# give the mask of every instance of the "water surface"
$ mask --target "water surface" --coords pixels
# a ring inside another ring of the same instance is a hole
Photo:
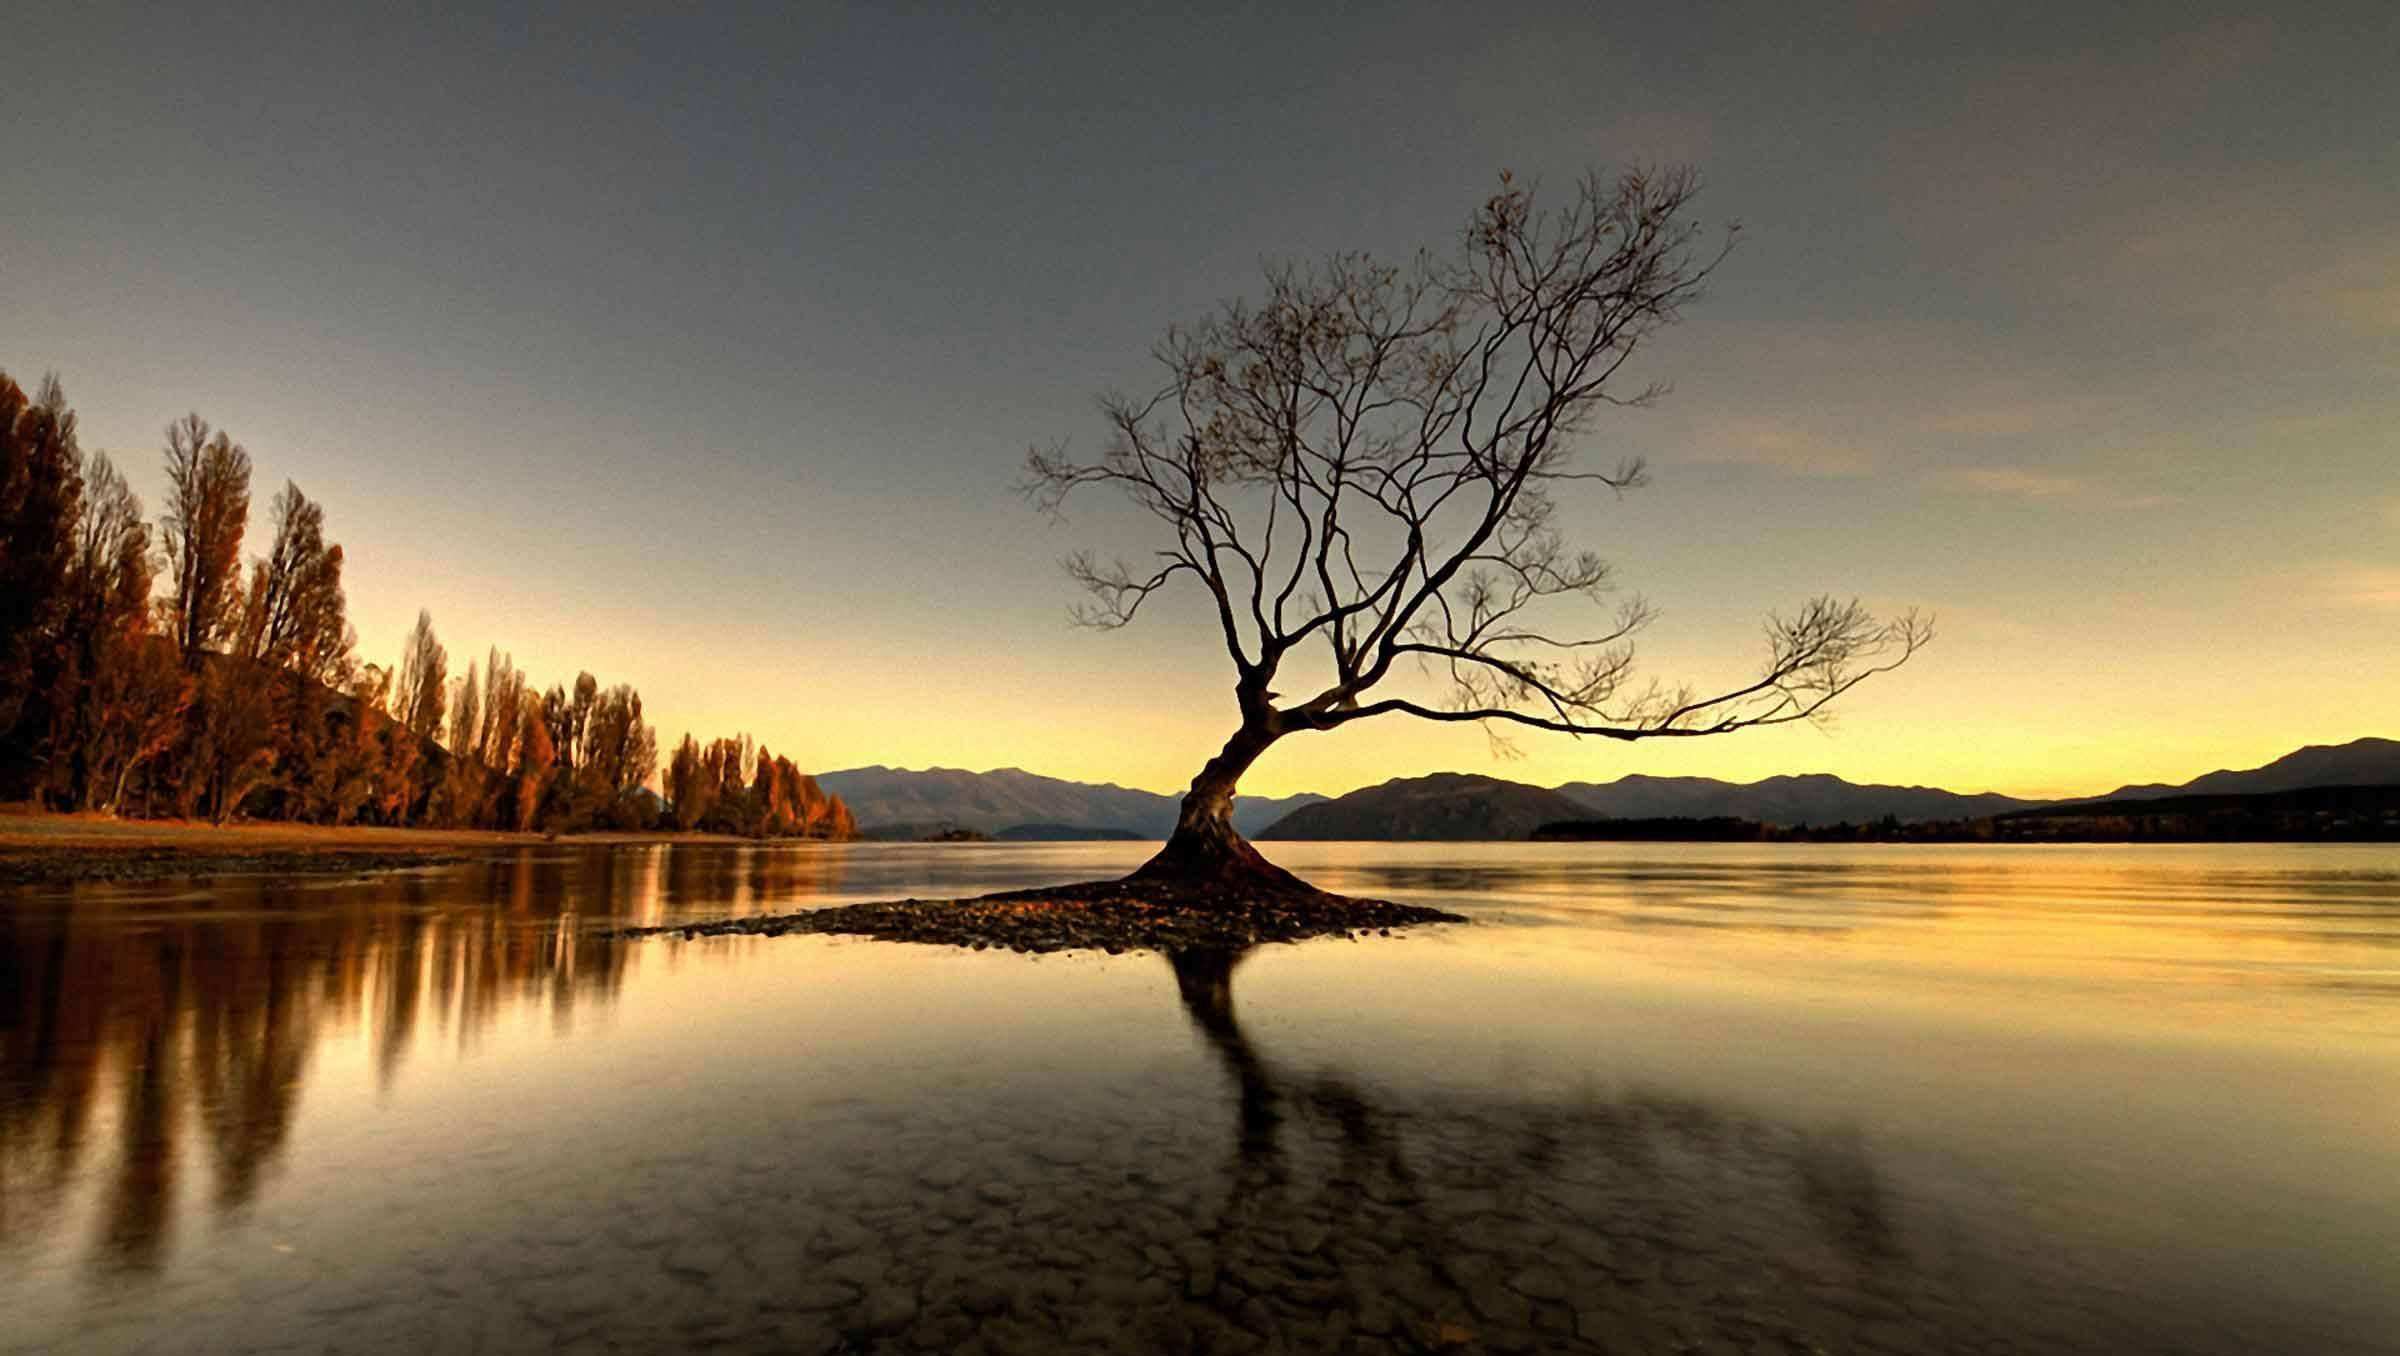
[[[1331,889],[1441,904],[1475,925],[1228,954],[1021,957],[818,937],[607,940],[613,927],[1103,876],[1139,860],[1140,844],[534,849],[500,861],[347,880],[255,878],[0,892],[0,1350],[1255,1351],[2400,1351],[2400,851],[2381,846],[1959,847],[1278,844],[1275,856]]]

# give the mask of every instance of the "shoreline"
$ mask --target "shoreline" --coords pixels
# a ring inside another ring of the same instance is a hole
[[[320,875],[464,864],[523,849],[674,845],[750,847],[811,844],[889,847],[922,845],[957,848],[1042,846],[1050,840],[932,843],[874,839],[753,838],[717,833],[606,830],[572,834],[422,827],[330,826],[283,822],[244,822],[220,826],[205,821],[121,819],[92,814],[39,811],[20,805],[0,805],[0,885],[152,880],[263,872]],[[1458,840],[1540,847],[1598,844],[1663,847],[1727,844],[1773,848],[1848,847],[1994,847],[2006,849],[2081,846],[2181,846],[2295,842],[2354,846],[2377,839],[2058,838],[2012,840],[1866,839],[1848,841],[1597,838],[1538,838],[1526,840]],[[1407,847],[1438,840],[1344,840]]]
[[[36,884],[167,879],[241,873],[338,874],[464,864],[522,848],[691,844],[746,847],[830,840],[756,839],[723,834],[611,831],[566,835],[490,830],[254,822],[218,825],[203,821],[121,819],[92,814],[58,813],[13,808],[0,809],[0,884]]]

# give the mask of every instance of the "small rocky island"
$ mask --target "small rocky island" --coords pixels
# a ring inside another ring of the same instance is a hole
[[[1033,953],[1086,949],[1116,954],[1139,950],[1171,952],[1198,947],[1234,947],[1326,937],[1354,938],[1418,925],[1467,922],[1460,915],[1426,907],[1338,895],[1308,888],[1229,890],[1220,885],[1180,885],[1138,877],[995,894],[964,900],[903,900],[832,907],[789,914],[626,930],[620,936],[679,934],[687,938],[714,935],[844,934],[898,941]]]

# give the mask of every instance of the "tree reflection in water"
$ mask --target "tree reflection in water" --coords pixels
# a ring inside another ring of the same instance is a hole
[[[50,1233],[85,1175],[103,1182],[93,1202],[97,1265],[111,1272],[144,1272],[160,1266],[184,1177],[204,1163],[212,1208],[237,1213],[256,1197],[287,1143],[313,1056],[328,1037],[366,1027],[372,1034],[374,1076],[386,1092],[419,1042],[440,1031],[469,1048],[508,1013],[531,1006],[567,1026],[582,1006],[613,1001],[635,951],[595,935],[603,929],[656,922],[679,900],[762,907],[823,891],[839,860],[823,854],[717,851],[526,852],[492,865],[337,882],[306,878],[230,877],[212,881],[198,898],[161,886],[76,885],[0,906],[0,1246]]]
[[[1372,1091],[1336,1073],[1293,1073],[1261,1055],[1236,1014],[1232,977],[1248,951],[1198,950],[1169,956],[1182,1006],[1235,1091],[1237,1125],[1222,1207],[1205,1230],[1221,1266],[1246,1292],[1225,1317],[1287,1332],[1317,1309],[1329,1340],[1357,1333],[1435,1347],[1669,1349],[1711,1340],[1803,1350],[1855,1336],[1866,1313],[1884,1341],[1925,1341],[1932,1350],[1959,1336],[1910,1313],[1960,1315],[1961,1299],[1902,1248],[1882,1180],[1856,1131],[1801,1131],[1695,1101],[1639,1092],[1559,1103]]]
[[[1063,1003],[1012,1032],[989,1028],[995,1008],[943,999],[961,975],[1004,990],[1037,977],[1031,961],[809,940],[705,953],[834,982],[871,976],[942,1036],[889,1040],[894,1006],[836,1018],[850,998],[825,993],[765,1008],[779,1023],[740,1049],[600,1059],[575,1076],[613,1080],[700,1069],[661,1118],[562,1146],[510,1129],[541,1124],[498,1106],[460,1152],[398,1163],[372,1141],[333,1156],[334,1172],[388,1167],[405,1182],[344,1189],[371,1224],[327,1231],[287,1258],[265,1247],[283,1234],[179,1230],[175,1202],[307,1228],[316,1206],[271,1192],[282,1161],[316,1172],[326,1133],[294,1149],[303,1083],[335,1081],[329,1045],[361,1054],[360,1081],[329,1100],[354,1104],[395,1082],[440,1039],[472,1048],[511,1014],[562,1023],[618,997],[640,957],[693,955],[664,943],[605,941],[606,928],[780,908],[830,888],[822,855],[721,850],[531,854],[487,868],[339,883],[218,881],[202,896],[89,888],[0,918],[0,1264],[26,1239],[92,1240],[108,1302],[59,1301],[58,1347],[165,1342],[203,1321],[227,1349],[439,1349],[611,1343],[632,1349],[1049,1351],[2127,1350],[2158,1346],[2155,1306],[2097,1301],[2063,1249],[2034,1255],[1943,1215],[1868,1138],[1639,1088],[1560,1094],[1487,1075],[1442,1079],[1391,1030],[1325,1030],[1328,1066],[1301,1061],[1246,1021],[1234,989],[1242,952],[1168,956],[1176,1008],[1125,984],[1151,962],[1110,962],[1042,979]],[[1124,1011],[1128,1065],[1073,1044],[1077,998],[1149,1004]]]

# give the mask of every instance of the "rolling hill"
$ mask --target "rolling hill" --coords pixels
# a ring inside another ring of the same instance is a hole
[[[2309,745],[2254,769],[2213,771],[2177,786],[2156,783],[2127,785],[2105,795],[2054,802],[2068,805],[2132,799],[2154,799],[2173,796],[2262,794],[2314,787],[2400,785],[2400,741],[2370,737],[2339,745]]]
[[[881,826],[953,826],[993,834],[1036,826],[1057,831],[1118,830],[1140,838],[1161,839],[1172,829],[1180,797],[1109,784],[1080,783],[1008,768],[979,772],[945,768],[910,770],[878,765],[820,774],[817,780],[824,789],[841,797],[870,836]],[[1234,817],[1238,830],[1251,835],[1299,807],[1325,799],[1312,793],[1282,798],[1238,796]]]
[[[1736,818],[1783,826],[1874,822],[1890,815],[1904,822],[1979,817],[2039,806],[2046,803],[1991,793],[1961,793],[1930,787],[1851,783],[1827,774],[1777,776],[1746,784],[1696,777],[1657,777],[1635,774],[1604,783],[1567,783],[1555,789],[1604,818]]]
[[[1422,777],[1394,780],[1296,810],[1254,836],[1263,840],[1346,840],[1369,839],[1450,841],[1524,839],[1544,824],[1587,816],[1585,807],[1557,791],[1471,774],[1440,773]]]

